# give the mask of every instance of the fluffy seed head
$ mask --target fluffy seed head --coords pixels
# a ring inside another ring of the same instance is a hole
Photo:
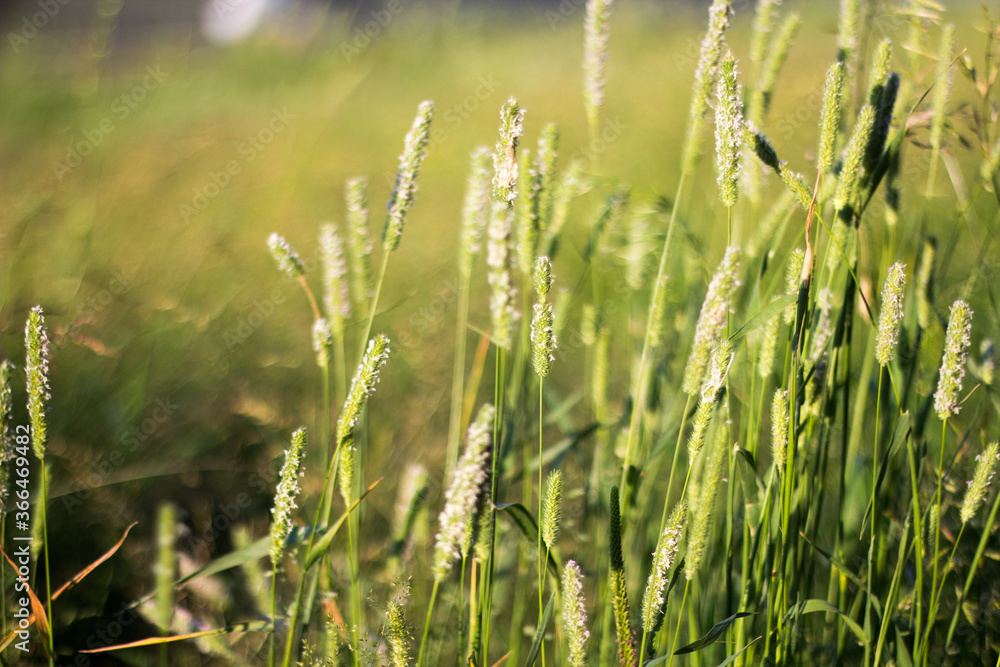
[[[378,334],[370,340],[365,354],[352,381],[351,387],[347,396],[337,424],[336,435],[338,445],[348,440],[369,396],[373,393],[379,378],[379,370],[389,358],[389,338],[383,334]]]
[[[50,397],[49,366],[49,340],[41,306],[36,306],[30,311],[25,333],[27,389],[29,418],[31,423],[33,448],[36,455],[40,460],[44,459],[47,442],[47,415]]]
[[[543,256],[536,259],[533,273],[535,292],[537,296],[540,300],[544,300],[547,296],[551,287],[552,282],[551,263],[548,257]]]
[[[726,457],[727,429],[720,428],[705,465],[701,490],[698,496],[698,506],[694,516],[693,527],[690,533],[685,562],[685,577],[689,581],[695,577],[700,568],[710,531],[716,497]]]
[[[837,210],[843,209],[853,198],[861,173],[862,161],[869,143],[876,116],[875,108],[870,105],[864,105],[858,115],[854,130],[849,141],[834,196],[834,203]]]
[[[342,240],[335,226],[331,224],[321,225],[319,241],[323,278],[323,301],[326,318],[335,337],[339,339],[344,336],[344,321],[351,313],[347,272]]]
[[[939,373],[939,380],[935,398],[935,410],[940,420],[945,420],[959,413],[958,397],[965,372],[968,349],[971,342],[971,326],[972,312],[967,303],[958,299],[952,306],[946,333],[945,348]]]
[[[709,99],[715,82],[722,50],[724,32],[728,28],[731,0],[713,0],[709,13],[708,27],[701,44],[698,65],[695,73],[683,159],[686,170],[693,168],[700,147],[702,122],[709,107]]]
[[[778,331],[781,320],[780,315],[775,315],[769,319],[764,328],[764,332],[758,360],[758,371],[761,378],[766,380],[772,373],[777,348],[778,336]]]
[[[426,156],[426,148],[429,138],[429,131],[434,109],[433,101],[424,101],[418,107],[418,111],[412,126],[405,139],[404,150],[399,159],[399,165],[394,188],[388,204],[388,212],[385,230],[383,236],[383,243],[386,253],[395,250],[398,246],[407,214],[414,201],[417,188],[417,179],[422,162]]]
[[[439,518],[440,528],[436,542],[433,568],[436,581],[441,581],[446,578],[456,560],[461,557],[460,547],[465,539],[468,526],[475,513],[481,487],[489,472],[486,465],[489,459],[492,442],[492,429],[494,417],[494,407],[486,403],[480,410],[475,421],[469,426],[466,448],[455,469],[454,477],[446,493],[445,504]]]
[[[518,178],[517,151],[519,139],[523,134],[523,120],[524,112],[513,97],[503,104],[500,113],[500,124],[497,141],[493,157],[494,174],[492,195],[494,203],[512,207],[516,198],[516,185]]]
[[[733,360],[734,354],[731,341],[725,338],[718,345],[712,353],[712,360],[709,372],[706,377],[701,389],[701,401],[706,402],[714,402],[719,399],[720,395]]]
[[[347,231],[346,235],[349,249],[348,260],[352,274],[350,285],[352,296],[357,304],[367,303],[371,286],[369,260],[373,245],[369,229],[369,212],[367,198],[367,177],[357,177],[347,181],[345,190]]]
[[[551,371],[551,365],[555,358],[554,353],[556,346],[556,341],[553,326],[553,309],[551,304],[543,302],[534,304],[533,309],[534,314],[532,319],[530,336],[532,345],[532,365],[534,370],[539,377],[546,377]]]
[[[992,442],[976,459],[977,463],[973,479],[968,482],[968,487],[961,506],[961,518],[963,525],[973,518],[989,493],[989,488],[995,473],[998,460],[1000,460],[1000,445],[996,442]]]
[[[736,61],[728,54],[721,65],[717,91],[716,120],[716,133],[717,178],[722,204],[728,207],[735,205],[737,199],[740,168],[739,158],[743,135],[743,120],[740,87],[737,81]]]
[[[858,20],[860,0],[841,0],[840,5],[837,44],[840,52],[839,59],[845,62],[849,61],[857,49],[858,27]]]
[[[461,247],[459,257],[459,267],[463,275],[471,275],[473,264],[480,251],[481,240],[489,215],[490,180],[489,163],[490,156],[489,149],[485,147],[479,147],[472,153],[470,173],[467,182],[462,214],[461,233]]]
[[[629,606],[622,553],[622,534],[618,487],[611,488],[610,506],[610,579],[612,598],[612,605],[619,651],[619,663],[632,666],[636,663],[635,648],[635,639],[630,622]]]
[[[400,587],[399,593],[390,600],[386,610],[387,642],[389,649],[390,664],[394,667],[407,667],[411,664],[410,645],[410,630],[404,615],[405,604],[409,595],[410,589],[408,581]]]
[[[562,578],[563,616],[563,626],[569,645],[569,653],[568,660],[571,667],[586,667],[587,659],[586,645],[590,634],[587,628],[586,608],[584,599],[582,579],[583,575],[579,566],[574,560],[568,560],[564,567]]]
[[[760,65],[764,60],[768,36],[773,28],[781,0],[760,0],[757,5],[752,28],[750,55],[751,62]]]
[[[734,292],[739,284],[738,275],[740,252],[739,247],[731,246],[727,250],[709,286],[696,326],[693,346],[685,371],[682,391],[692,396],[699,391],[713,350],[721,337]]]
[[[312,332],[312,338],[313,348],[316,355],[317,365],[321,368],[328,368],[329,364],[330,354],[334,341],[330,325],[325,318],[319,318],[314,321]]]
[[[592,118],[596,121],[598,108],[603,107],[606,63],[608,59],[607,44],[609,33],[609,22],[612,0],[587,0],[586,7],[584,53],[583,67],[584,75],[584,96],[588,118]]]
[[[898,262],[890,267],[887,273],[882,293],[882,305],[876,339],[876,358],[881,366],[888,366],[894,355],[896,343],[903,316],[903,295],[906,279],[905,264]]]
[[[827,72],[821,114],[820,144],[818,154],[818,169],[823,174],[829,173],[834,164],[836,144],[845,77],[845,65],[838,61],[831,66]]]
[[[677,556],[687,516],[687,504],[683,499],[676,504],[660,537],[654,554],[652,567],[643,597],[642,616],[643,629],[645,633],[655,633],[660,624],[665,602],[665,595],[670,573]]]
[[[287,274],[289,277],[296,278],[300,277],[304,275],[304,268],[299,256],[286,240],[281,236],[276,233],[272,233],[268,239],[268,246],[271,253],[278,265],[280,270]]]
[[[272,512],[272,521],[270,533],[270,556],[273,567],[277,567],[284,553],[285,543],[292,526],[292,515],[297,506],[296,497],[300,489],[298,480],[303,471],[304,450],[307,442],[307,434],[303,427],[293,433],[290,447],[285,453],[285,461],[280,472],[278,485]]]
[[[557,541],[560,528],[561,516],[561,499],[563,483],[561,469],[550,472],[546,481],[546,485],[541,524],[542,538],[545,545],[550,549],[554,549]]]
[[[938,61],[937,73],[939,77],[932,93],[932,107],[931,126],[929,139],[932,146],[936,149],[940,149],[942,133],[947,113],[947,108],[953,84],[953,70],[949,67],[954,57],[955,43],[955,24],[948,23],[943,26]]]
[[[783,470],[785,465],[788,442],[789,412],[788,405],[788,391],[779,388],[775,391],[772,402],[771,416],[772,436],[772,460],[779,471]]]

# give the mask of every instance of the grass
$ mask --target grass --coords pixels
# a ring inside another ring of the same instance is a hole
[[[82,59],[52,30],[0,67],[0,80],[21,94],[0,98],[0,149],[13,165],[2,180],[0,354],[21,366],[23,323],[35,302],[44,306],[50,339],[52,396],[44,465],[53,478],[31,487],[46,528],[30,585],[52,610],[51,635],[32,643],[32,660],[97,659],[142,664],[467,664],[576,664],[585,635],[586,665],[658,660],[657,664],[996,664],[1000,648],[995,628],[998,495],[981,454],[999,436],[990,342],[997,336],[994,246],[998,219],[996,88],[988,73],[1000,56],[996,17],[958,3],[942,17],[958,26],[954,43],[900,9],[862,2],[856,28],[840,28],[832,8],[781,7],[804,14],[755,139],[740,132],[716,145],[755,140],[765,169],[749,149],[720,160],[740,163],[737,198],[720,200],[714,173],[715,80],[707,80],[695,147],[687,111],[705,23],[703,11],[667,17],[652,6],[595,10],[592,3],[565,16],[528,11],[515,22],[481,10],[408,10],[349,63],[341,45],[353,33],[339,14],[308,47],[256,41],[224,53],[180,46],[168,36],[118,59]],[[319,360],[309,346],[322,294],[317,233],[331,219],[345,237],[345,181],[367,174],[372,238],[377,239],[416,106],[427,98],[436,104],[420,166],[417,191],[397,248],[376,242],[370,263],[379,273]],[[742,95],[750,95],[766,64],[747,57],[762,20],[741,5],[725,33]],[[848,72],[831,165],[816,169],[825,72],[840,57]],[[493,204],[462,208],[470,152],[495,143],[502,178],[492,182]],[[660,598],[645,591],[664,529],[683,533]],[[280,480],[281,452],[298,426],[309,429],[303,477]],[[269,233],[281,233],[301,258],[305,275],[284,276],[266,252]],[[901,312],[886,324],[880,287],[896,261],[906,267]],[[369,337],[385,332],[389,356],[358,375],[367,390],[345,393]],[[559,125],[556,176],[539,179],[538,141],[550,120]],[[585,620],[561,600],[569,560],[579,564]],[[530,325],[550,305],[555,343],[550,374],[536,372],[549,351]],[[459,271],[460,230],[488,228],[477,259]],[[509,281],[518,317],[508,338],[491,298]],[[552,261],[552,292],[534,294],[530,268],[543,252]],[[581,94],[584,13],[609,40],[589,39],[587,95]],[[497,138],[497,112],[512,95],[526,112],[522,133],[511,118]],[[489,454],[464,457],[467,429],[488,402],[496,417],[468,432]],[[97,145],[71,171],[52,165],[82,141]],[[948,316],[959,299],[973,311],[969,341]],[[437,518],[447,498],[449,526],[467,536],[445,544]],[[17,370],[10,426],[27,423]],[[288,535],[284,555],[264,565],[269,535]],[[544,501],[544,478],[561,474],[562,498]],[[281,530],[269,517],[279,482],[284,494]],[[884,72],[872,56],[883,37],[893,44]],[[152,638],[152,644],[94,654],[78,653]],[[890,324],[900,329],[889,352],[876,343]],[[115,553],[108,552],[134,519],[141,525]],[[79,572],[86,576],[66,595],[53,589]],[[870,112],[875,138],[855,130]],[[210,630],[169,644],[154,638]],[[787,270],[797,248],[805,268]],[[353,451],[353,476],[340,473]]]

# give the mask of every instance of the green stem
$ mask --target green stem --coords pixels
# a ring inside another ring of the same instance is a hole
[[[49,555],[49,541],[47,523],[47,480],[48,474],[45,459],[41,458],[41,485],[42,489],[41,498],[43,537],[44,541],[43,548],[47,604],[45,612],[48,618],[47,631],[49,662],[50,666],[54,666],[54,646],[52,624],[53,620],[50,576]]]
[[[866,607],[866,623],[868,635],[868,641],[865,646],[865,665],[871,665],[871,645],[874,620],[872,613],[872,580],[874,576],[873,561],[876,539],[877,509],[877,487],[878,451],[882,380],[885,367],[880,364],[879,371],[876,404],[875,436],[873,442],[871,507],[870,530],[870,543],[868,553],[867,573],[866,582],[867,586]]]
[[[425,653],[427,639],[429,632],[433,610],[436,599],[440,581],[435,579],[432,590],[420,645],[417,662],[417,667],[422,667]]]
[[[537,532],[538,561],[538,620],[540,627],[543,619],[544,605],[543,600],[545,580],[545,568],[547,564],[547,552],[543,561],[542,552],[543,500],[543,433],[544,427],[543,412],[544,408],[543,395],[544,376],[539,376],[539,423],[538,492],[538,516],[539,528]],[[544,628],[540,630],[542,638],[541,645],[541,665],[545,667]]]

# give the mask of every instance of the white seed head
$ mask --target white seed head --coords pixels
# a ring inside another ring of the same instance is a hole
[[[319,241],[323,278],[323,304],[326,318],[335,337],[342,340],[344,333],[344,322],[351,314],[347,268],[344,253],[344,244],[334,225],[326,224],[321,226]]]
[[[490,179],[489,164],[490,155],[488,147],[479,147],[472,153],[470,174],[467,182],[462,213],[461,236],[461,246],[459,258],[459,267],[463,275],[471,275],[472,266],[480,251],[481,241],[489,216]]]
[[[492,208],[488,231],[487,258],[488,272],[487,276],[491,289],[491,313],[494,343],[500,348],[511,350],[513,327],[519,315],[515,307],[515,298],[516,294],[511,277],[511,254],[510,241],[513,211],[510,207],[495,203]]]
[[[299,256],[285,239],[276,233],[272,233],[268,239],[269,250],[277,263],[280,269],[290,277],[297,278],[304,275],[304,268]]]
[[[512,207],[516,199],[516,186],[518,178],[517,149],[520,138],[523,134],[523,120],[524,112],[513,97],[503,104],[500,113],[500,125],[497,142],[493,156],[494,175],[493,180],[493,200],[495,204],[501,204],[507,207]]]
[[[545,377],[550,373],[556,347],[556,340],[553,325],[553,309],[551,304],[544,302],[534,304],[533,309],[534,314],[531,325],[530,337],[532,346],[532,365],[534,370],[539,377]]]
[[[973,479],[968,482],[968,487],[961,506],[961,518],[963,525],[973,518],[989,493],[989,488],[996,471],[997,463],[1000,458],[1000,447],[997,442],[992,442],[976,459],[977,463]]]
[[[721,337],[733,295],[739,284],[738,275],[740,252],[739,247],[731,246],[727,250],[710,284],[696,325],[693,346],[686,366],[682,390],[689,395],[694,395],[699,391],[710,360],[711,354]]]
[[[369,261],[373,245],[369,228],[369,212],[367,198],[367,177],[357,177],[347,181],[345,190],[347,231],[346,235],[349,249],[348,260],[352,274],[350,285],[352,296],[357,304],[365,304],[370,295],[371,285]]]
[[[389,338],[383,334],[379,334],[370,340],[366,352],[354,377],[339,418],[336,431],[336,444],[342,444],[348,440],[369,396],[374,392],[375,386],[378,381],[380,368],[389,358]]]
[[[644,594],[642,606],[642,620],[644,633],[654,633],[661,619],[670,572],[678,553],[687,517],[687,503],[682,499],[676,504],[660,537],[653,558],[653,563]]]
[[[40,460],[44,459],[47,442],[47,416],[50,398],[49,363],[49,340],[41,306],[35,306],[30,312],[25,331],[26,363],[25,369],[27,381],[28,409],[32,432],[32,441],[34,452]]]
[[[775,391],[772,402],[771,418],[772,434],[772,460],[780,472],[784,469],[788,444],[789,415],[788,400],[788,391],[779,388]]]
[[[733,207],[737,201],[740,169],[740,152],[743,136],[743,117],[740,87],[737,81],[736,61],[728,54],[721,64],[717,90],[716,119],[716,128],[715,132],[718,181],[721,200],[724,206]]]
[[[836,62],[827,71],[823,102],[821,109],[820,132],[820,145],[818,153],[818,168],[821,173],[825,174],[829,172],[834,162],[836,145],[845,77],[845,65],[841,62]]]
[[[959,300],[952,305],[946,333],[945,348],[939,373],[939,381],[935,397],[935,411],[942,421],[958,414],[960,410],[958,399],[965,371],[968,349],[971,342],[971,328],[972,312],[966,302]]]
[[[584,53],[583,67],[584,75],[584,96],[588,115],[596,115],[598,109],[603,106],[606,64],[608,59],[607,45],[609,34],[609,22],[612,0],[587,0],[586,7]]]
[[[568,660],[571,667],[587,667],[587,653],[586,646],[590,633],[587,629],[587,619],[582,580],[583,575],[579,566],[575,561],[569,559],[564,566],[562,580],[563,615],[563,628],[568,640],[569,648]]]
[[[894,355],[898,335],[903,316],[903,296],[906,280],[905,265],[898,261],[890,267],[887,273],[882,293],[882,305],[876,339],[876,358],[881,366],[888,366]]]
[[[293,433],[290,447],[285,453],[285,461],[280,472],[278,485],[272,510],[272,521],[270,533],[270,556],[273,567],[277,567],[285,550],[285,543],[291,530],[293,513],[297,506],[296,499],[299,489],[299,479],[303,471],[304,450],[307,442],[307,434],[303,427]]]
[[[384,248],[388,253],[398,247],[407,214],[414,201],[417,188],[417,179],[421,165],[426,155],[426,149],[429,139],[429,131],[434,109],[433,101],[425,101],[420,104],[412,126],[405,139],[404,150],[399,159],[399,165],[394,188],[388,204],[388,213],[383,240]]]
[[[317,365],[321,368],[328,368],[329,364],[330,354],[334,341],[330,325],[325,318],[319,318],[314,321],[312,332],[312,338],[313,348],[316,355]]]

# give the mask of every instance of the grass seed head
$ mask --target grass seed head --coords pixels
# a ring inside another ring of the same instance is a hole
[[[490,157],[489,148],[479,147],[472,153],[470,171],[467,182],[464,201],[462,208],[459,265],[461,273],[466,276],[471,275],[473,265],[481,247],[481,240],[489,215],[490,179],[489,163]]]
[[[721,202],[728,207],[734,206],[737,200],[740,165],[739,159],[743,136],[743,119],[740,89],[737,79],[736,63],[731,54],[726,56],[721,65],[717,91],[716,120],[716,128],[715,132],[718,180]]]
[[[851,60],[857,49],[859,28],[858,21],[860,6],[860,0],[841,0],[838,25],[837,45],[839,52],[838,59],[846,63]]]
[[[755,120],[763,121],[766,117],[778,76],[783,65],[787,58],[791,44],[801,24],[801,19],[799,15],[793,12],[786,17],[770,45],[760,73],[760,78],[754,92],[755,104],[756,108],[754,112]]]
[[[801,278],[805,257],[804,249],[796,248],[789,255],[785,278],[786,291],[786,295],[792,295],[798,293],[801,283]],[[796,304],[791,304],[784,310],[783,317],[784,322],[789,325],[794,323],[796,308]]]
[[[988,339],[982,339],[980,347],[980,357],[981,359],[979,368],[980,378],[987,387],[992,385],[995,376],[996,356],[996,350],[994,342]]]
[[[587,0],[586,7],[583,69],[584,73],[584,97],[588,117],[596,120],[598,110],[603,106],[605,81],[606,77],[605,70],[608,58],[607,44],[609,35],[609,23],[612,0]]]
[[[968,487],[961,506],[961,518],[963,525],[974,517],[989,493],[989,488],[996,471],[997,463],[1000,458],[1000,447],[997,442],[992,442],[976,459],[977,463],[973,478],[968,483]]]
[[[347,181],[345,189],[347,230],[346,235],[349,249],[348,258],[352,276],[350,283],[352,296],[357,304],[365,304],[370,295],[371,286],[370,267],[370,257],[373,246],[369,226],[369,211],[367,199],[367,188],[368,182],[366,177],[357,177]]]
[[[939,382],[934,398],[936,414],[942,421],[958,414],[960,410],[958,399],[965,371],[968,349],[971,342],[971,328],[972,312],[966,301],[958,300],[952,305],[945,338],[945,348],[939,373]]]
[[[687,503],[682,499],[674,506],[664,530],[660,536],[653,557],[653,562],[643,598],[642,619],[643,629],[646,634],[655,634],[661,622],[666,600],[665,596],[670,574],[678,553],[687,517]]]
[[[777,348],[779,326],[781,322],[781,315],[773,315],[765,325],[758,360],[758,371],[761,378],[766,380],[772,374]]]
[[[715,83],[722,51],[724,34],[729,25],[731,8],[731,0],[714,0],[709,9],[708,27],[701,44],[698,63],[694,79],[683,161],[683,170],[689,172],[693,169],[700,147],[702,122],[707,111],[712,90]]]
[[[31,309],[25,332],[26,362],[25,368],[27,381],[28,408],[31,425],[33,450],[41,461],[45,456],[47,441],[47,418],[50,398],[49,361],[49,339],[41,306],[36,306]]]
[[[399,159],[399,166],[393,191],[388,204],[388,214],[383,239],[384,250],[389,253],[398,247],[406,217],[414,201],[417,188],[417,179],[421,165],[426,155],[426,149],[429,139],[430,124],[433,116],[434,106],[432,101],[424,101],[418,107],[418,111],[411,128],[405,137],[404,150]]]
[[[350,443],[353,442],[349,439],[341,445],[339,452],[338,473],[338,487],[346,508],[350,508],[353,498],[353,494],[356,452],[357,448]]]
[[[475,420],[469,427],[465,450],[456,467],[453,479],[446,493],[445,505],[439,517],[440,529],[436,540],[433,566],[435,579],[440,582],[446,578],[456,560],[462,556],[461,548],[466,539],[469,525],[475,514],[481,488],[489,473],[487,469],[492,443],[492,431],[495,412],[492,405],[486,404],[480,410]]]
[[[587,661],[587,641],[591,633],[587,630],[586,606],[583,591],[582,572],[575,560],[568,560],[564,566],[562,578],[563,614],[563,628],[569,644],[569,653],[568,660],[571,667],[586,667]]]
[[[561,501],[563,482],[561,470],[557,469],[549,473],[546,484],[541,523],[542,538],[544,543],[550,550],[555,548],[560,528],[561,518]]]
[[[838,211],[843,209],[853,200],[857,186],[861,176],[862,162],[870,140],[876,116],[876,109],[870,105],[865,105],[859,112],[854,129],[849,141],[837,184],[834,197],[834,205]]]
[[[788,444],[789,411],[788,404],[788,391],[779,388],[775,391],[772,402],[771,416],[772,436],[772,459],[779,472],[784,469]]]
[[[738,275],[740,256],[739,247],[731,246],[727,250],[710,284],[696,325],[693,346],[686,366],[682,388],[689,396],[699,392],[714,349],[721,337],[734,293],[739,284]]]
[[[726,457],[727,429],[719,428],[703,472],[703,479],[689,539],[685,561],[685,577],[689,581],[695,577],[700,569],[707,544],[713,516],[716,496],[721,478]]]
[[[347,268],[344,253],[344,244],[334,225],[325,223],[320,229],[319,243],[323,278],[323,302],[326,319],[335,338],[342,339],[344,334],[344,323],[351,313]]]
[[[500,113],[500,124],[497,141],[493,157],[494,174],[492,195],[494,203],[509,207],[513,207],[516,197],[516,186],[518,178],[517,149],[520,138],[523,134],[523,120],[524,112],[513,97],[503,104]]]
[[[272,520],[270,534],[270,556],[273,567],[277,568],[284,553],[286,541],[291,529],[293,513],[297,506],[296,498],[299,491],[299,478],[303,473],[304,450],[307,442],[307,433],[303,427],[293,432],[290,448],[285,451],[285,460],[279,475],[279,481],[272,510]]]
[[[357,370],[348,393],[337,424],[336,435],[338,445],[347,441],[369,397],[373,392],[378,381],[380,368],[389,358],[389,338],[383,334],[378,334],[370,340],[365,354]]]
[[[330,354],[334,341],[332,330],[328,322],[325,318],[319,318],[314,321],[312,332],[312,338],[313,348],[316,355],[317,365],[324,369],[329,367]]]
[[[268,239],[268,246],[271,253],[278,265],[280,270],[287,274],[290,278],[298,278],[304,275],[304,267],[298,254],[283,237],[273,232]]]
[[[497,346],[506,350],[511,350],[514,323],[519,319],[519,313],[514,306],[516,293],[511,276],[511,254],[510,241],[513,211],[510,207],[495,203],[492,207],[488,231],[487,259],[488,271],[488,279],[491,289],[490,307],[494,342]]]
[[[835,158],[836,143],[841,112],[843,92],[845,79],[845,65],[838,61],[833,64],[827,71],[823,100],[821,109],[820,132],[820,144],[818,152],[818,168],[821,174],[829,173],[833,166]]]
[[[894,355],[897,339],[903,316],[903,298],[906,279],[905,265],[898,261],[890,267],[887,273],[881,297],[882,305],[876,339],[876,358],[881,366],[888,366]]]
[[[386,637],[389,650],[390,664],[394,667],[409,667],[411,660],[410,650],[411,638],[410,628],[405,619],[404,610],[410,591],[409,582],[400,586],[400,591],[391,599],[387,606],[386,613]]]

